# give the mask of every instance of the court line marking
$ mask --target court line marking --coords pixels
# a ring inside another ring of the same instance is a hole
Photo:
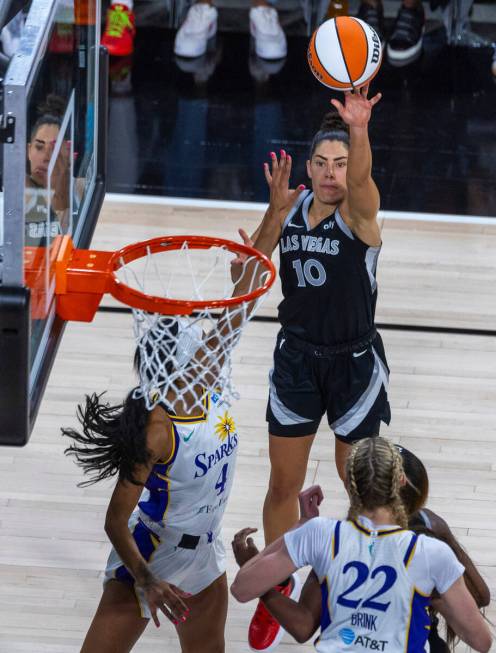
[[[107,193],[104,200],[109,203],[125,203],[137,205],[158,205],[176,207],[204,208],[248,211],[256,211],[264,213],[268,205],[263,203],[186,198],[112,193]],[[496,226],[496,217],[428,213],[400,211],[379,211],[378,218],[388,220],[430,222],[485,225]]]
[[[433,333],[457,335],[483,336],[496,337],[496,330],[475,329],[471,328],[430,325],[401,324],[393,323],[384,323],[378,322],[374,325],[380,330],[404,331]],[[96,311],[102,313],[121,314],[131,314],[132,310],[130,306],[116,306],[100,305]],[[279,323],[278,316],[264,315],[256,315],[251,318],[252,322],[275,323]],[[218,318],[220,314],[214,314],[213,317]]]

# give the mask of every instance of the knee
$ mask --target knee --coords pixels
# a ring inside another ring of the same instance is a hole
[[[303,484],[303,480],[286,476],[279,476],[271,474],[269,485],[269,493],[272,499],[278,502],[283,502],[291,500],[297,500],[299,492],[301,491]]]

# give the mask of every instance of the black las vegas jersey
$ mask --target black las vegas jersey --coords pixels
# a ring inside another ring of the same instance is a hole
[[[309,228],[308,211],[314,195],[311,191],[304,191],[285,220],[279,244],[280,262],[280,275],[284,300],[279,304],[279,319],[285,332],[316,345],[335,345],[356,340],[366,335],[373,327],[377,294],[376,269],[380,247],[369,247],[354,235],[337,210],[313,229]]]

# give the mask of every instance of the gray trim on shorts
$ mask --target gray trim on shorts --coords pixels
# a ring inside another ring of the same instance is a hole
[[[369,384],[364,392],[358,400],[346,413],[330,425],[335,434],[344,437],[357,428],[367,415],[372,407],[378,396],[382,387],[387,391],[388,383],[388,374],[387,369],[377,353],[374,347],[371,348],[374,356],[374,366]]]
[[[297,424],[313,422],[315,420],[302,417],[296,413],[287,408],[278,397],[275,385],[272,380],[273,368],[269,374],[269,397],[270,407],[274,416],[281,425],[286,426]]]

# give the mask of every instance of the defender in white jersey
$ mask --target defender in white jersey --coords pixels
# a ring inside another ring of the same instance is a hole
[[[434,590],[440,595],[435,604],[459,636],[477,651],[488,651],[491,645],[490,633],[463,581],[463,567],[446,543],[424,535],[418,535],[408,530],[405,511],[400,498],[400,489],[405,480],[399,452],[384,438],[364,439],[353,447],[347,467],[347,486],[351,502],[348,519],[344,521],[316,517],[288,533],[243,565],[231,589],[238,600],[245,601],[265,594],[264,602],[275,618],[279,618],[281,623],[298,622],[298,632],[308,634],[299,641],[304,641],[316,630],[315,615],[319,616],[321,633],[315,644],[315,649],[321,653],[344,651],[385,651],[391,653],[421,653],[425,650],[430,628],[429,608]],[[286,575],[305,565],[311,565],[320,585],[321,595],[315,603],[298,604],[269,589]],[[252,529],[246,529],[236,537],[243,541]],[[242,542],[235,542],[235,549],[243,549]]]
[[[153,356],[160,356],[160,346],[175,352],[175,364],[164,357],[164,381],[175,372],[174,364],[186,367],[184,386],[168,393],[167,400],[172,405],[181,391],[181,412],[172,414],[159,402],[149,411],[144,397],[131,391],[121,406],[111,406],[103,402],[100,395],[86,396],[86,406],[80,406],[78,413],[82,430],[62,429],[75,443],[67,450],[91,477],[86,484],[119,475],[106,515],[105,530],[114,547],[107,565],[103,595],[82,647],[82,653],[126,653],[131,650],[151,619],[159,626],[157,611],[162,611],[175,625],[183,653],[225,653],[224,632],[228,598],[224,549],[220,536],[221,521],[232,484],[239,434],[229,408],[216,394],[206,393],[199,381],[203,362],[214,354],[221,370],[223,353],[222,322],[237,329],[240,312],[233,314],[228,307],[219,319],[219,326],[209,334],[198,333],[194,336],[182,327],[182,319],[163,317],[160,324],[165,328],[152,330],[147,335],[147,344],[155,336],[159,345]],[[236,281],[234,295],[244,294],[259,272],[251,269],[252,263],[248,262],[243,275]],[[265,246],[266,234],[263,228],[255,246],[262,252],[271,251]],[[203,396],[202,408],[195,407],[194,397]],[[139,371],[141,350],[138,346],[135,367]]]
[[[229,408],[218,395],[205,395],[203,414],[193,417],[180,417],[167,413],[171,423],[172,448],[169,458],[156,462],[148,477],[137,507],[130,519],[129,526],[140,551],[147,561],[151,573],[179,587],[185,592],[196,595],[225,573],[225,551],[220,535],[222,517],[228,500],[233,480],[238,443],[238,433]],[[115,579],[134,584],[134,580],[114,548],[110,555],[105,574],[105,581]],[[143,618],[152,617],[143,588],[136,586],[135,591]]]

